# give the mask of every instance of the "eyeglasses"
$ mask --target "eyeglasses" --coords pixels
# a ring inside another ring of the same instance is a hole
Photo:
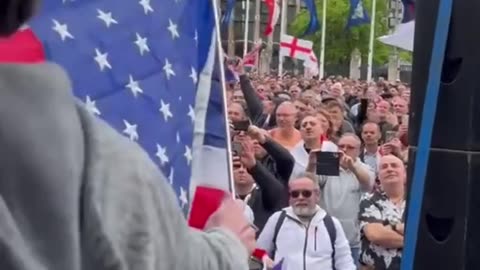
[[[292,190],[294,191],[290,191],[290,196],[293,198],[298,198],[301,194],[303,198],[310,198],[312,196],[313,192],[312,190]]]

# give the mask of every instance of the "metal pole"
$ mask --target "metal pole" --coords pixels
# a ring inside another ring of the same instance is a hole
[[[375,30],[376,10],[376,0],[372,0],[372,6],[371,21],[370,34],[369,47],[368,56],[367,77],[367,82],[370,82],[372,79],[372,68],[373,60],[374,42]]]
[[[324,76],[324,67],[325,49],[326,31],[326,27],[327,7],[327,1],[329,0],[323,0],[322,15],[322,24],[321,39],[320,50],[319,69],[319,79],[322,79]]]
[[[287,0],[282,0],[281,3],[281,18],[280,41],[282,36],[282,35],[287,33],[286,32],[287,6]],[[280,78],[283,74],[283,62],[284,58],[280,53],[279,55],[279,60],[278,75]],[[279,50],[280,52],[280,48],[279,46]]]
[[[249,30],[249,26],[250,20],[249,22],[250,16],[250,0],[245,0],[246,2],[246,11],[244,26],[244,45],[243,56],[245,56],[248,52],[248,40]]]
[[[255,10],[254,23],[254,41],[255,41],[259,40],[260,36],[260,20],[261,20],[260,16],[261,0],[255,0]]]
[[[227,93],[223,60],[223,50],[221,44],[221,35],[219,17],[218,13],[220,10],[218,6],[217,0],[211,0],[213,4],[215,24],[216,45],[217,49],[219,65],[220,69],[220,77],[222,85],[222,92],[224,116],[226,137],[226,148],[229,182],[229,188],[234,199],[236,195],[234,182],[233,171],[233,162],[231,154],[232,152],[232,147],[230,139],[229,120],[226,112],[228,111],[227,106]]]

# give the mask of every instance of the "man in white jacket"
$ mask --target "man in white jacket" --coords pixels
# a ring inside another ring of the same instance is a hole
[[[258,239],[257,244],[258,248],[266,250],[276,264],[283,260],[283,267],[290,270],[313,270],[317,269],[328,270],[352,270],[356,269],[352,258],[348,241],[340,223],[336,218],[330,216],[317,205],[320,197],[319,185],[314,175],[307,173],[289,182],[290,206],[273,214],[269,219]]]

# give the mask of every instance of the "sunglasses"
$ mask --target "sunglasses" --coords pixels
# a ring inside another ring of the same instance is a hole
[[[313,192],[312,190],[292,190],[294,191],[290,191],[290,197],[294,198],[298,198],[301,194],[303,198],[310,198],[312,196]]]

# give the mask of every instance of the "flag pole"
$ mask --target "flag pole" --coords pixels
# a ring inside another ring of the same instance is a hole
[[[374,42],[375,30],[376,10],[376,0],[372,0],[371,22],[370,30],[370,34],[369,47],[368,54],[367,75],[367,82],[370,82],[372,79],[372,68],[373,60]]]
[[[280,34],[280,41],[283,34],[286,34],[286,26],[287,6],[287,0],[281,0],[281,5],[282,3],[281,10],[281,15]],[[284,59],[283,55],[279,54],[279,58],[278,75],[280,78],[283,74],[283,63]],[[279,50],[280,52],[280,47]]]
[[[248,50],[248,40],[249,30],[250,12],[250,0],[245,0],[246,2],[246,12],[244,26],[244,44],[243,57],[247,54]]]
[[[322,15],[322,23],[321,40],[320,49],[319,68],[319,79],[321,80],[324,76],[324,67],[325,49],[326,31],[326,27],[327,7],[327,0],[323,0]]]
[[[220,12],[218,5],[217,0],[211,0],[214,11],[215,29],[216,41],[216,45],[220,70],[220,81],[222,85],[223,111],[225,112],[223,113],[225,124],[226,144],[227,166],[229,181],[229,188],[232,196],[235,200],[236,195],[234,183],[233,170],[232,149],[230,132],[229,125],[229,120],[227,114],[228,109],[227,106],[227,91],[226,86],[224,65],[223,58],[223,52],[221,40],[221,34],[219,16],[218,12]]]

